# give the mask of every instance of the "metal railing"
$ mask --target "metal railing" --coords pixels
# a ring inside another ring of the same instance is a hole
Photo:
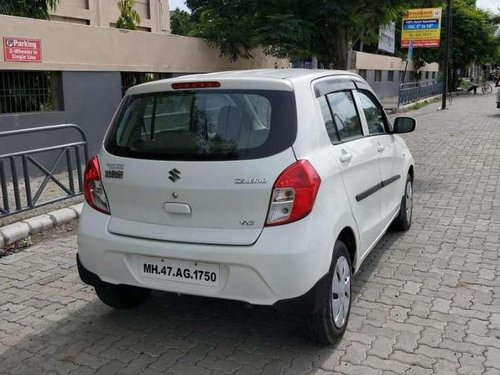
[[[398,101],[398,108],[403,105],[415,102],[432,96],[437,95],[442,93],[443,86],[442,82],[438,82],[431,80],[427,81],[413,82],[405,83],[400,85]]]
[[[77,196],[83,193],[82,150],[83,152],[83,164],[88,161],[88,148],[86,135],[79,126],[72,124],[57,125],[42,127],[0,132],[0,138],[20,135],[71,129],[76,130],[81,137],[80,141],[29,150],[0,154],[0,190],[1,194],[0,205],[0,218]],[[39,201],[50,180],[55,184],[66,194],[49,200]],[[50,168],[45,167],[41,161],[35,158],[43,153],[58,153]],[[63,159],[66,164],[66,168],[68,187],[55,175]],[[44,177],[41,183],[33,194],[32,187],[32,171],[36,171]],[[78,187],[75,191],[73,160],[72,153],[74,157]],[[18,173],[18,164],[22,165],[22,183]],[[21,188],[24,188],[24,197],[21,199]],[[10,171],[10,179],[6,174]],[[14,207],[10,208],[12,201]],[[10,163],[10,168],[6,169]]]

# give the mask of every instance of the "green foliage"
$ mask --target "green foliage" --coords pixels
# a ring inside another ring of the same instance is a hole
[[[193,24],[191,20],[191,15],[187,12],[176,8],[170,15],[170,23],[171,33],[177,35],[189,36],[193,29]]]
[[[331,63],[337,67],[346,67],[347,55],[350,42],[358,37],[363,30],[378,30],[378,26],[395,18],[408,3],[404,0],[383,0],[367,2],[363,0],[337,1],[327,0],[187,0],[187,5],[193,12],[193,17],[196,22],[192,35],[206,38],[211,45],[220,49],[221,53],[233,60],[241,57],[250,58],[252,49],[260,46],[265,52],[275,56],[293,59],[301,59],[316,56],[320,62]]]
[[[116,28],[126,29],[131,30],[136,30],[137,25],[141,22],[140,16],[134,8],[135,0],[119,0],[117,4],[120,12],[120,15],[116,23]]]
[[[49,10],[54,10],[60,1],[61,0],[0,0],[0,14],[23,17],[43,19],[49,19]]]

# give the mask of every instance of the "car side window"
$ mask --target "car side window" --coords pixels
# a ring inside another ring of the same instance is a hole
[[[336,92],[327,95],[327,99],[332,112],[332,116],[340,137],[340,141],[344,142],[345,141],[355,139],[363,136],[361,124],[354,102],[353,96],[350,91],[342,91]]]
[[[361,106],[365,115],[368,127],[368,130],[370,135],[386,133],[386,123],[384,114],[383,110],[368,92],[358,91],[358,93],[360,100]]]
[[[334,144],[339,143],[339,139],[337,133],[332,115],[325,95],[317,98],[320,105],[321,112],[323,117],[326,129],[331,142]]]

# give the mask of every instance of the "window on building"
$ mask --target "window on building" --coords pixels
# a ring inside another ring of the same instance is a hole
[[[365,69],[359,69],[358,72],[359,75],[366,80],[367,78],[367,70]]]
[[[388,81],[393,82],[394,80],[394,71],[388,71]]]
[[[36,112],[41,112],[63,110],[61,72],[41,71],[0,71],[0,114],[11,113]]]
[[[374,81],[377,82],[381,82],[382,80],[382,71],[380,70],[375,70],[374,75]]]
[[[425,79],[429,79],[429,71],[426,71],[425,75]]]
[[[432,79],[435,79],[436,77],[436,73],[434,70],[432,73]]]
[[[154,73],[132,72],[121,72],[122,92],[123,96],[127,90],[131,87],[136,85],[153,81],[161,79],[172,78],[172,73]]]

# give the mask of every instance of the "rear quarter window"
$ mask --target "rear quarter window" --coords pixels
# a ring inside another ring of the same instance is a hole
[[[107,151],[118,156],[138,158],[168,160],[235,160],[266,157],[280,152],[291,146],[296,138],[296,107],[293,93],[284,91],[205,90],[195,91],[173,91],[129,96],[124,100],[105,141]]]

